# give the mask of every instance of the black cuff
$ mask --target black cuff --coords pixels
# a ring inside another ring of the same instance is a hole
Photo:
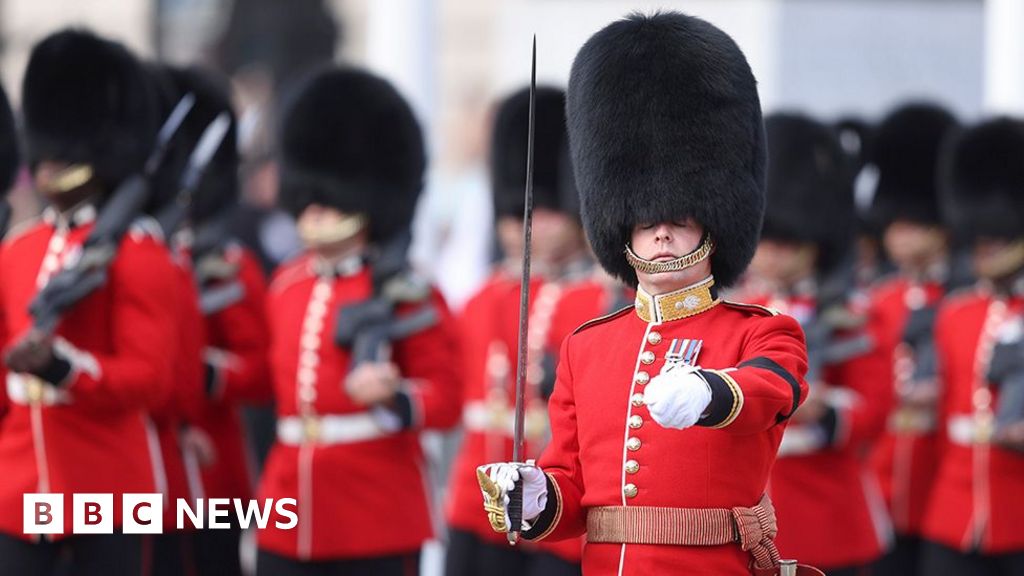
[[[219,393],[218,386],[218,369],[211,362],[204,362],[204,385],[207,398],[212,398]]]
[[[547,486],[547,492],[548,496],[545,508],[535,520],[529,530],[521,532],[522,537],[528,540],[533,540],[544,536],[552,527],[557,517],[560,506],[558,499],[558,492],[550,476],[545,475]]]
[[[68,378],[72,370],[72,366],[69,361],[55,354],[49,364],[38,371],[35,375],[41,379],[55,386],[61,387],[69,383]]]
[[[818,422],[825,434],[826,446],[835,446],[837,443],[837,438],[840,422],[839,414],[835,407],[827,406],[824,413]]]
[[[700,370],[699,373],[707,382],[711,389],[712,395],[711,401],[704,413],[695,425],[707,427],[718,426],[727,420],[733,412],[736,400],[733,390],[720,375],[712,371]]]
[[[395,414],[400,421],[402,430],[413,428],[414,423],[414,417],[413,400],[408,392],[400,389],[395,395],[392,402],[387,406],[388,410]]]

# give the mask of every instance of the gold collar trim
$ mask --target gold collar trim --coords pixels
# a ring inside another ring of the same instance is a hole
[[[635,307],[637,315],[646,322],[663,322],[676,320],[693,316],[713,308],[721,301],[717,294],[713,277],[710,276],[700,282],[673,292],[659,295],[650,295],[638,286]]]

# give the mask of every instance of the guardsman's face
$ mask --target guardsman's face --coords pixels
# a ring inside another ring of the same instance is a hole
[[[975,272],[979,277],[994,281],[998,281],[1016,275],[1024,266],[1024,238],[1015,240],[992,238],[980,238],[975,242],[973,252],[973,263]]]
[[[331,207],[315,204],[311,204],[304,209],[297,219],[297,226],[300,236],[307,247],[327,257],[343,253],[347,254],[365,248],[368,236],[364,219],[358,215],[348,214]]]
[[[652,223],[645,223],[635,226],[632,232],[630,245],[634,253],[643,259],[657,261],[670,261],[694,251],[699,245],[704,234],[704,227],[691,217],[679,221]],[[660,294],[676,290],[700,281],[710,275],[710,258],[705,260],[689,268],[680,271],[651,274],[638,271],[637,275],[642,288],[652,294]]]
[[[888,226],[885,231],[883,240],[886,251],[897,266],[901,269],[915,269],[927,266],[946,252],[947,242],[945,231],[941,227],[924,225],[902,220],[897,220]]]
[[[768,239],[764,239],[758,245],[757,250],[750,266],[750,271],[755,280],[766,283],[776,289],[786,289],[813,274],[818,253],[817,248],[814,244],[795,243]]]
[[[533,213],[531,251],[531,257],[537,266],[555,271],[573,257],[584,250],[584,240],[580,224],[572,217],[561,212],[545,208],[535,208]],[[518,261],[522,256],[523,234],[522,219],[508,216],[498,218],[497,227],[499,241],[507,258],[512,261]]]
[[[60,210],[66,210],[78,204],[87,198],[99,192],[96,188],[95,181],[85,181],[71,188],[67,188],[67,177],[71,171],[80,172],[79,165],[73,165],[66,162],[49,160],[42,160],[34,167],[33,176],[35,188],[43,198]]]

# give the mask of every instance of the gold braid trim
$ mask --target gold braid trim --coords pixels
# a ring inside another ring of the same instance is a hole
[[[728,385],[733,395],[733,405],[727,417],[720,423],[711,427],[713,429],[718,429],[726,427],[735,421],[742,409],[744,402],[744,397],[740,387],[732,377],[725,371],[713,370],[707,370],[717,375]]]

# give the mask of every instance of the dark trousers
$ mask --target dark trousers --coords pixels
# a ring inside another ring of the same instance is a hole
[[[919,574],[922,542],[921,537],[897,535],[892,549],[878,561],[872,572],[873,576],[914,576]]]
[[[30,542],[0,534],[0,576],[49,576],[57,574],[71,574],[75,576],[139,576],[143,574],[144,556],[142,535],[100,534],[96,535],[73,535],[56,542],[51,542],[44,539],[39,542]]]
[[[256,576],[418,576],[419,570],[420,550],[398,555],[359,559],[333,560],[304,562],[265,551],[258,550]]]
[[[195,572],[191,538],[191,534],[176,531],[149,536],[152,548],[151,576],[195,576]]]
[[[989,555],[983,555],[976,553],[965,553],[934,542],[924,541],[922,545],[922,555],[919,576],[1017,576],[1024,575],[1024,551],[1003,554]]]
[[[472,533],[453,529],[449,533],[449,543],[446,557],[445,576],[581,576],[581,565],[571,563],[551,554],[540,552],[529,553],[523,551],[521,547],[498,546],[482,540]]]
[[[192,544],[197,576],[242,576],[242,571],[240,559],[240,538],[242,532],[240,528],[233,528],[229,530],[200,530],[193,533]]]

